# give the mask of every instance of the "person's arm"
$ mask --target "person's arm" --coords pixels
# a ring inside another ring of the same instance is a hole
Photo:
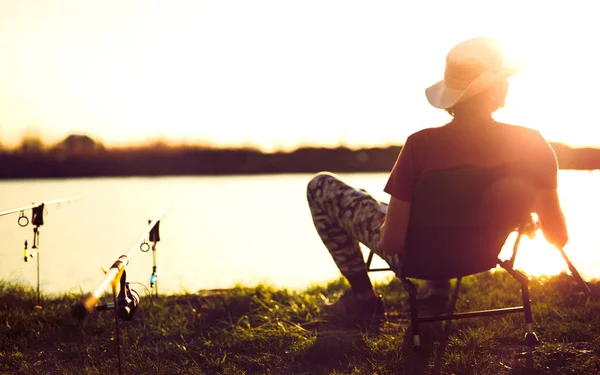
[[[404,201],[390,196],[390,201],[387,209],[385,218],[381,230],[379,247],[383,254],[392,256],[397,254],[402,259],[409,222],[410,210],[410,202]]]
[[[568,241],[568,233],[566,223],[559,200],[557,189],[538,189],[533,204],[533,210],[538,216],[542,232],[545,238],[549,243],[558,248],[564,247]]]
[[[388,262],[393,261],[389,265],[398,266],[391,264],[403,257],[410,213],[410,203],[413,188],[420,174],[415,165],[413,145],[415,138],[411,135],[407,139],[401,151],[391,172],[384,190],[386,193],[390,194],[390,199],[385,218],[381,228],[380,235],[379,249],[382,253]]]
[[[535,193],[532,211],[537,214],[539,221],[539,225],[546,240],[555,247],[561,248],[565,246],[568,241],[568,235],[566,221],[560,204],[558,192],[558,163],[554,151],[539,132],[535,132],[533,139],[524,151],[528,153],[527,158],[533,162],[532,174],[537,187]]]

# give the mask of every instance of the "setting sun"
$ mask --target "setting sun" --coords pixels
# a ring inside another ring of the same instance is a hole
[[[600,133],[593,122],[594,116],[591,112],[597,101],[594,87],[600,82],[600,56],[592,51],[591,46],[597,44],[599,32],[590,12],[575,7],[535,7],[532,12],[540,12],[539,17],[532,17],[530,28],[526,31],[512,32],[507,29],[499,39],[508,56],[513,56],[523,64],[524,70],[512,78],[506,109],[498,116],[511,122],[524,125],[539,130],[549,140],[575,146],[596,146]],[[577,17],[570,16],[577,11]]]

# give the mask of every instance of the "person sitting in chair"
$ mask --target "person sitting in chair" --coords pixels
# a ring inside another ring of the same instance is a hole
[[[363,322],[381,321],[385,319],[383,298],[373,289],[359,244],[363,244],[381,257],[397,272],[401,269],[405,240],[408,227],[413,188],[419,177],[428,171],[461,168],[488,168],[506,165],[518,165],[531,177],[536,189],[532,211],[538,215],[540,227],[546,240],[556,247],[562,247],[568,242],[568,233],[557,190],[558,165],[554,151],[539,132],[525,127],[496,122],[491,115],[504,106],[509,85],[508,78],[520,70],[506,61],[497,42],[489,37],[477,37],[459,43],[447,53],[444,79],[425,90],[427,99],[433,107],[447,111],[454,118],[447,125],[420,130],[408,137],[392,169],[384,189],[390,196],[389,203],[380,202],[363,190],[351,187],[331,173],[321,171],[311,179],[307,187],[307,199],[316,230],[340,271],[350,284],[350,291],[333,304],[327,304],[324,308],[328,314],[338,314]],[[421,298],[440,296],[447,299],[449,291],[449,280],[428,280]]]

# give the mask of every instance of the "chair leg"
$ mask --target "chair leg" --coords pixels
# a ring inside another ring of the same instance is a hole
[[[409,303],[411,319],[411,327],[413,338],[413,347],[418,349],[421,345],[419,324],[418,317],[417,291],[415,285],[406,278],[402,277],[401,280],[409,296]]]
[[[533,330],[533,323],[530,299],[529,296],[529,281],[527,277],[522,273],[510,267],[506,267],[505,265],[502,265],[506,270],[510,274],[521,284],[522,296],[522,301],[523,305],[526,328],[525,339],[526,345],[531,346],[536,345],[540,342],[536,334]]]
[[[458,299],[458,296],[461,283],[462,279],[462,277],[458,277],[456,280],[454,291],[452,294],[451,303],[450,301],[450,306],[455,306]]]
[[[371,263],[373,259],[374,253],[373,251],[370,251],[366,262],[366,267],[367,271],[371,271],[370,270]]]
[[[539,343],[539,339],[533,330],[533,322],[530,301],[528,287],[528,282],[521,283],[522,291],[522,295],[524,310],[525,320],[526,326],[525,341],[528,346],[536,345]]]

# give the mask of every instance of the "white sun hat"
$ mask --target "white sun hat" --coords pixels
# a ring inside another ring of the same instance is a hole
[[[498,43],[494,39],[487,37],[477,37],[461,42],[454,47],[447,53],[444,79],[424,90],[429,103],[436,108],[447,109],[489,88],[516,73],[521,69],[518,65],[506,61]]]

